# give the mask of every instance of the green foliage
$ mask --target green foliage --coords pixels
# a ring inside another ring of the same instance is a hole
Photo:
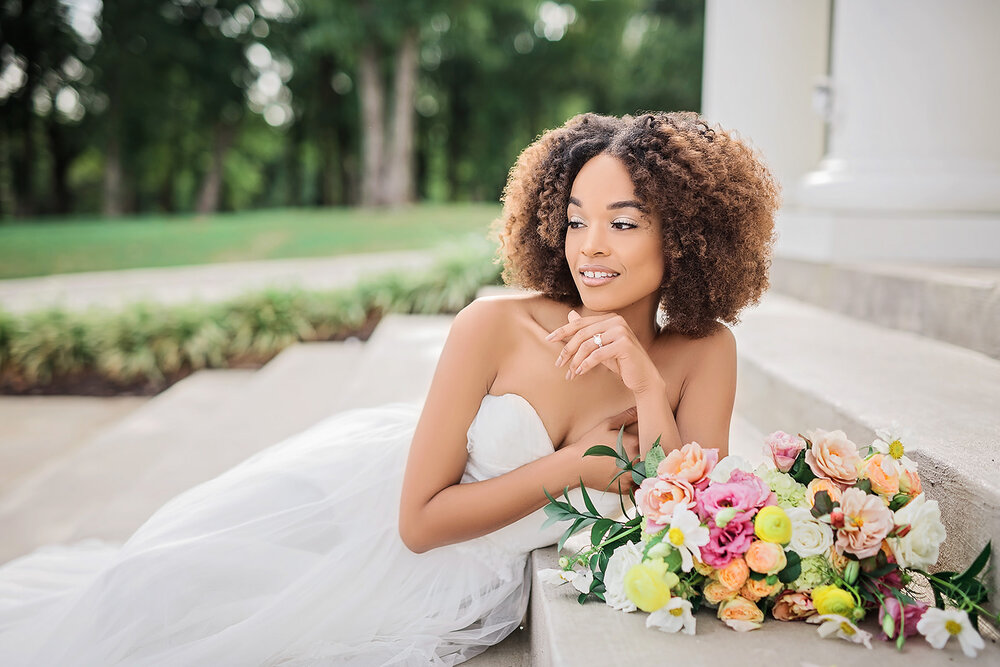
[[[53,309],[17,316],[0,310],[0,383],[24,390],[94,373],[116,387],[140,383],[161,387],[184,372],[211,367],[225,367],[235,362],[263,362],[297,341],[340,339],[359,331],[369,317],[384,312],[421,313],[456,312],[472,300],[480,286],[499,282],[499,267],[490,262],[490,253],[478,247],[461,258],[452,255],[422,275],[389,274],[348,289],[330,291],[268,290],[247,294],[224,303],[163,306],[145,303],[134,304],[118,312],[92,311],[84,313]]]

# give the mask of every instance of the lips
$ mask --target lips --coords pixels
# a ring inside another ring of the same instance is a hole
[[[608,267],[600,265],[586,265],[578,269],[583,284],[590,287],[595,287],[608,284],[621,274],[615,271]]]

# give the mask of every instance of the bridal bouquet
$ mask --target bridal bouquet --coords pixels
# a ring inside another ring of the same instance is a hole
[[[804,620],[818,625],[819,636],[841,638],[871,648],[871,634],[857,625],[868,613],[877,613],[883,639],[894,639],[901,649],[906,638],[919,634],[938,649],[955,636],[965,654],[973,658],[985,645],[976,628],[980,612],[1000,621],[984,608],[988,593],[980,579],[990,555],[989,542],[965,572],[926,572],[937,560],[945,534],[938,503],[925,497],[915,462],[908,458],[899,439],[882,430],[868,448],[860,448],[841,431],[816,430],[795,436],[779,431],[768,436],[765,446],[767,462],[755,468],[737,455],[718,460],[718,449],[704,449],[695,441],[665,455],[657,441],[643,462],[628,460],[620,436],[616,447],[594,446],[584,454],[614,456],[621,474],[631,474],[639,487],[631,497],[636,513],[631,518],[623,503],[624,522],[601,517],[581,483],[585,510],[548,495],[546,526],[559,521],[573,521],[557,545],[560,551],[570,535],[590,527],[590,547],[560,559],[560,568],[540,572],[543,582],[574,585],[582,603],[592,596],[623,612],[648,611],[646,625],[667,632],[695,633],[695,613],[702,605],[715,608],[719,619],[738,632],[759,629],[767,613],[782,621]],[[933,591],[934,606],[919,600],[914,589],[923,582]]]

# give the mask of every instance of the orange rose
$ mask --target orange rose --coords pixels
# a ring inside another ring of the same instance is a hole
[[[842,496],[842,490],[832,481],[825,478],[815,478],[807,485],[806,498],[811,508],[815,505],[815,495],[821,491],[827,491],[832,502],[839,502]]]
[[[744,558],[749,569],[761,574],[775,574],[784,569],[787,562],[784,550],[780,545],[759,540],[753,542],[745,554]]]
[[[729,588],[717,581],[711,581],[703,587],[703,595],[706,602],[710,605],[715,606],[732,599],[738,595],[738,591]]]
[[[850,561],[851,560],[841,553],[837,551],[835,546],[831,546],[829,553],[829,560],[833,568],[834,568],[838,575],[843,575],[845,568]]]
[[[887,455],[881,454],[874,454],[864,465],[862,475],[868,478],[875,493],[885,496],[892,496],[899,492],[900,482],[899,468],[894,459]]]
[[[741,596],[738,596],[719,605],[717,614],[719,619],[735,630],[743,632],[757,629],[762,625],[764,618],[763,613],[755,603]]]
[[[816,476],[831,479],[843,488],[849,487],[856,482],[862,461],[856,444],[849,440],[843,430],[826,431],[817,429],[805,433],[813,446],[806,451],[805,462]]]
[[[733,591],[739,591],[749,576],[749,569],[743,557],[737,557],[730,562],[727,566],[718,571],[718,581]]]
[[[810,597],[807,593],[791,591],[784,591],[776,600],[772,612],[773,617],[782,621],[787,621],[802,620],[817,613]]]
[[[916,471],[904,469],[899,479],[899,490],[914,498],[922,492],[922,486],[920,478]]]
[[[670,451],[658,465],[656,473],[658,477],[665,478],[669,477],[684,480],[693,485],[698,485],[712,471],[718,460],[718,449],[711,449],[705,450],[696,442],[692,441],[679,449]]]
[[[758,579],[748,578],[740,590],[740,595],[749,600],[755,602],[775,594],[781,590],[782,585],[779,581],[772,584],[768,584],[765,579]]]

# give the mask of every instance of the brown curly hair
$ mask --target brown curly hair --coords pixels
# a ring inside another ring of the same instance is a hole
[[[758,301],[769,285],[768,274],[774,234],[774,215],[780,203],[779,187],[760,157],[747,145],[719,127],[712,127],[694,112],[654,113],[619,118],[588,113],[573,117],[564,126],[544,133],[523,151],[511,171],[503,194],[503,214],[495,223],[499,236],[504,280],[577,307],[582,302],[564,256],[568,199],[573,181],[584,164],[598,154],[607,153],[622,160],[631,175],[636,194],[662,222],[665,271],[660,290],[660,307],[665,311],[669,327],[693,338],[705,337],[717,327],[717,320],[737,324],[740,310]]]

